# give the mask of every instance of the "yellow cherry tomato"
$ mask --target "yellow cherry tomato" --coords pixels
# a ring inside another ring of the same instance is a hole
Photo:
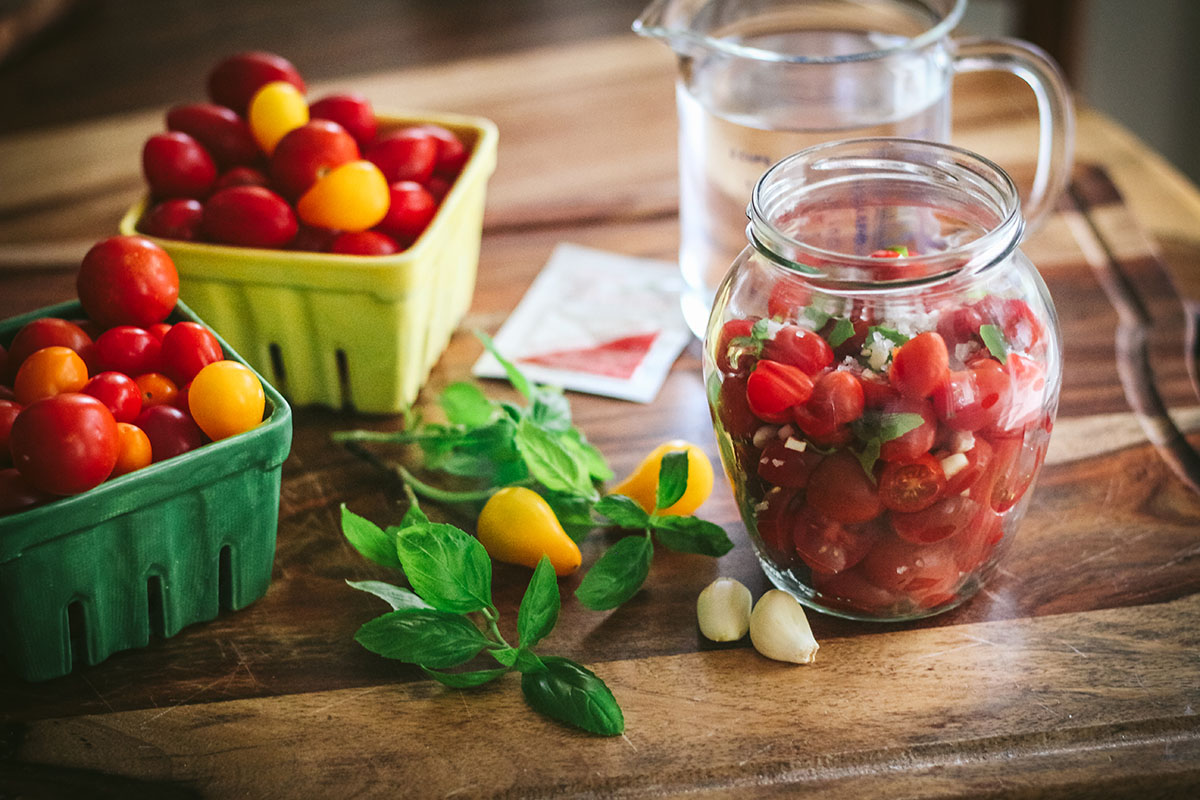
[[[687,453],[688,467],[688,477],[686,490],[677,502],[658,512],[667,515],[687,516],[693,514],[710,495],[713,487],[714,473],[711,462],[700,446],[681,440],[671,440],[658,446],[635,468],[631,474],[610,490],[610,494],[620,494],[630,497],[649,513],[655,510],[658,482],[662,458],[670,452],[683,451]]]
[[[252,370],[238,362],[223,360],[208,364],[198,372],[188,389],[188,407],[195,422],[211,439],[218,440],[252,429],[262,421],[265,404],[265,396],[261,382]]]
[[[340,165],[318,179],[301,197],[297,203],[297,215],[307,224],[318,227],[353,232],[367,230],[381,221],[388,211],[390,196],[387,180],[378,167],[369,161],[359,160]]]
[[[116,477],[146,467],[152,462],[152,448],[148,437],[141,429],[130,423],[117,422],[120,448],[116,464],[109,478]]]
[[[305,97],[297,87],[287,81],[275,81],[264,85],[252,96],[247,113],[248,123],[253,137],[265,154],[271,156],[279,140],[290,131],[309,122],[309,108]]]
[[[548,557],[558,576],[570,575],[580,567],[582,558],[578,546],[565,532],[548,503],[535,491],[522,487],[508,487],[498,491],[490,497],[482,510],[477,522],[477,537],[492,558],[504,562],[535,568],[543,555]]]

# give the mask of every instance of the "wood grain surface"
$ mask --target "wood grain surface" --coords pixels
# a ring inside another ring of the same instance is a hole
[[[1079,169],[1059,212],[1024,245],[1056,300],[1066,347],[1060,418],[1027,517],[999,574],[975,600],[941,617],[900,625],[871,625],[809,615],[821,647],[816,665],[798,668],[764,660],[745,643],[718,647],[700,637],[693,618],[696,594],[717,575],[737,576],[757,595],[766,588],[727,486],[720,486],[700,513],[724,525],[738,546],[721,560],[661,552],[643,592],[614,613],[589,612],[571,598],[579,576],[562,580],[563,616],[543,649],[587,663],[613,688],[626,714],[626,735],[600,740],[544,720],[525,708],[514,677],[472,693],[441,688],[413,669],[372,656],[351,640],[358,625],[384,610],[378,600],[345,587],[344,580],[394,577],[351,551],[337,530],[340,503],[382,524],[400,520],[403,494],[391,479],[328,441],[330,432],[355,427],[395,430],[400,420],[297,409],[293,452],[284,466],[278,547],[271,589],[257,604],[54,681],[30,685],[0,671],[0,796],[263,797],[427,796],[432,797],[790,796],[804,790],[818,797],[1190,797],[1200,793],[1200,503],[1185,454],[1200,440],[1200,410],[1185,356],[1183,296],[1200,297],[1200,203],[1196,190],[1111,122],[1085,111],[1079,127]],[[560,240],[636,255],[672,258],[678,233],[671,59],[653,43],[623,37],[355,78],[344,83],[366,92],[380,107],[421,106],[489,115],[501,128],[500,160],[489,194],[476,300],[421,397],[467,375],[481,348],[466,329],[496,330]],[[70,296],[74,268],[88,244],[109,232],[140,190],[137,155],[144,137],[161,126],[161,111],[151,110],[0,139],[0,317]],[[661,439],[687,437],[717,456],[694,343],[677,362],[658,400],[646,406],[571,394],[576,422],[622,474]],[[1027,100],[1009,82],[975,76],[956,92],[956,140],[1026,175],[1033,129]],[[511,632],[528,571],[497,564],[495,582],[503,629]],[[589,565],[612,538],[600,532],[583,547]]]

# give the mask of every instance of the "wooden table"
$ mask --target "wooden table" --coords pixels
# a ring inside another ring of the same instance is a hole
[[[298,409],[293,450],[284,468],[276,573],[264,600],[50,683],[27,684],[0,672],[0,796],[208,797],[785,795],[967,797],[1196,796],[1200,783],[1200,505],[1187,446],[1154,403],[1170,409],[1185,433],[1200,423],[1183,349],[1183,309],[1162,264],[1190,297],[1200,297],[1200,194],[1142,144],[1102,116],[1085,110],[1079,120],[1077,182],[1056,216],[1025,245],[1056,296],[1066,342],[1066,371],[1058,425],[1028,516],[1000,575],[973,601],[946,616],[885,627],[810,615],[821,648],[816,664],[803,668],[767,661],[748,646],[712,647],[697,632],[693,607],[699,589],[722,573],[740,578],[756,596],[767,589],[726,486],[721,484],[700,513],[726,527],[737,547],[721,560],[660,553],[643,592],[614,613],[589,612],[572,599],[578,576],[562,580],[563,613],[545,649],[589,664],[612,688],[625,711],[627,733],[611,740],[591,737],[546,721],[525,707],[513,676],[475,693],[444,689],[412,669],[372,656],[351,640],[358,625],[381,612],[379,601],[345,587],[344,579],[391,578],[352,552],[338,531],[340,503],[382,524],[400,520],[403,495],[395,483],[329,441],[329,432],[354,427],[395,429],[400,421]],[[490,184],[478,286],[466,328],[497,329],[560,240],[636,255],[672,258],[677,240],[673,61],[664,47],[627,36],[325,83],[362,90],[380,107],[424,107],[488,115],[501,129],[499,168]],[[0,150],[0,317],[70,297],[77,260],[139,194],[138,154],[144,138],[161,127],[160,109],[5,137]],[[683,436],[716,455],[694,343],[677,362],[658,400],[645,406],[572,394],[576,421],[621,474],[660,440]],[[1034,122],[1014,83],[972,76],[956,89],[956,141],[1021,172],[1032,148]],[[467,374],[481,347],[462,331],[452,341],[422,397]],[[528,571],[497,565],[495,582],[501,614],[511,623]],[[585,566],[598,557],[610,537],[596,533],[584,548]]]

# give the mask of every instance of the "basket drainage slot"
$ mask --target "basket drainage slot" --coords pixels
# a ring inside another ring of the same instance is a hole
[[[281,347],[277,343],[271,342],[268,347],[274,386],[282,394],[287,395],[287,375]]]
[[[222,610],[232,610],[234,606],[234,598],[233,575],[231,546],[225,545],[219,552],[219,600]]]
[[[87,651],[86,613],[81,600],[75,600],[67,606],[68,639],[72,664],[82,662]]]
[[[338,373],[342,409],[346,411],[354,411],[354,405],[351,387],[350,372],[346,352],[342,349],[338,349],[335,354]]]
[[[150,575],[147,580],[147,607],[150,633],[155,637],[165,637],[165,615],[162,580],[159,575]]]

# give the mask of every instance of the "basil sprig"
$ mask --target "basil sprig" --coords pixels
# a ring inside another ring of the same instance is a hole
[[[347,582],[350,586],[386,600],[393,610],[363,624],[354,637],[363,647],[380,656],[419,666],[426,675],[451,688],[468,689],[485,685],[512,671],[522,672],[522,690],[527,703],[539,713],[598,735],[617,735],[624,731],[624,715],[605,682],[584,666],[559,656],[539,656],[533,650],[556,626],[561,603],[555,571],[545,555],[534,570],[518,610],[517,625],[518,645],[514,648],[500,632],[491,590],[491,560],[482,545],[473,537],[452,525],[430,522],[414,503],[402,525],[382,529],[342,506],[343,533],[352,546],[374,561],[391,565],[392,557],[382,554],[389,545],[395,552],[395,565],[404,569],[412,590],[380,581]],[[483,653],[500,666],[455,671]]]
[[[659,512],[677,503],[686,490],[688,481],[688,457],[685,451],[673,451],[664,455],[660,465],[654,511],[648,514],[634,499],[621,495],[608,495],[595,503],[594,510],[617,527],[643,530],[642,535],[628,536],[617,541],[597,560],[584,576],[575,593],[582,605],[593,610],[605,610],[617,607],[633,597],[647,578],[653,557],[655,541],[671,550],[717,557],[729,552],[733,544],[720,526],[691,516],[666,515]]]

